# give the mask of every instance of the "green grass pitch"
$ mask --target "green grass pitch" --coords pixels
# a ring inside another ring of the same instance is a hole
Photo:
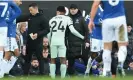
[[[94,77],[95,76],[87,77],[77,77],[77,76],[69,78],[61,79],[59,78],[61,77],[57,77],[57,78],[53,80],[133,80],[133,75],[131,76],[127,76],[123,78],[119,77],[115,78],[116,79],[108,78]],[[50,77],[46,76],[31,76],[27,77],[23,76],[24,77],[17,77],[15,78],[7,77],[0,79],[1,80],[52,80]]]

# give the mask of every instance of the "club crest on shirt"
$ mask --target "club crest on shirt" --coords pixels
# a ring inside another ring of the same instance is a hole
[[[75,23],[79,23],[79,19],[76,19]]]

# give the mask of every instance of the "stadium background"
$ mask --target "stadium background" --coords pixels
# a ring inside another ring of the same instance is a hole
[[[25,14],[29,13],[28,9],[28,5],[31,3],[37,3],[38,4],[40,9],[43,9],[44,13],[45,16],[49,19],[54,16],[55,16],[56,13],[55,13],[57,6],[62,5],[63,5],[69,8],[70,4],[77,4],[79,8],[81,11],[85,10],[86,14],[87,15],[90,11],[92,3],[92,1],[25,1],[24,0],[23,5],[20,6],[22,10],[23,14]],[[133,21],[133,20],[131,16],[133,15],[133,11],[130,10],[133,10],[132,3],[133,5],[133,1],[125,1],[125,6],[126,10],[125,8],[127,17],[127,22],[132,23]]]
[[[69,8],[70,5],[73,4],[77,4],[79,8],[81,11],[85,10],[86,12],[86,16],[88,12],[89,13],[91,8],[92,2],[93,1],[26,1],[22,3],[24,4],[20,6],[22,10],[23,13],[21,14],[25,14],[29,13],[28,9],[28,5],[31,3],[38,3],[38,4],[41,10],[42,8],[44,12],[44,15],[49,19],[54,16],[55,16],[56,7],[60,5],[63,5]],[[38,76],[40,77],[34,76],[30,77],[20,76],[22,77],[13,78],[9,78],[7,77],[3,79],[0,79],[1,80],[51,80],[51,78],[46,76],[45,77],[43,76]],[[126,9],[127,21],[128,22],[132,23],[133,21],[132,17],[133,13],[133,11],[132,13],[133,8],[132,6],[133,2],[129,1],[126,1],[125,4]],[[127,76],[124,78],[120,78],[118,77],[114,80],[132,80],[133,78],[131,73],[131,76]],[[88,78],[78,77],[74,77],[72,78],[68,78],[65,80],[82,80],[80,79],[84,80],[88,80]],[[91,80],[113,80],[110,78],[103,78],[91,77]],[[58,80],[62,80],[60,79],[55,79]]]
[[[61,5],[66,6],[69,10],[70,5],[72,4],[76,4],[81,11],[81,12],[85,11],[85,15],[88,15],[91,9],[92,3],[92,1],[56,1],[52,0],[54,1],[23,1],[23,4],[20,6],[22,10],[22,14],[28,14],[29,12],[28,8],[29,4],[33,3],[37,3],[39,6],[39,8],[43,10],[45,17],[47,17],[48,20],[54,16],[56,15],[56,8]],[[133,6],[133,1],[125,1],[125,6],[127,21],[127,23],[132,23],[133,21],[132,17],[133,13],[133,11],[130,10],[133,10],[132,4]],[[128,71],[129,74],[132,74],[133,72]]]
[[[45,16],[49,19],[53,17],[53,15],[54,17],[56,13],[55,13],[57,6],[62,5],[63,5],[69,8],[70,5],[73,4],[77,4],[79,8],[82,12],[84,9],[86,12],[86,16],[90,11],[92,3],[92,1],[24,1],[22,5],[20,6],[22,10],[22,14],[26,14],[29,13],[28,6],[28,5],[32,3],[36,3],[38,4],[40,9],[43,9],[44,13]],[[126,10],[127,22],[132,23],[133,21],[132,17],[133,13],[131,10],[133,10],[132,3],[133,5],[133,1],[126,1],[125,4]],[[31,78],[26,80],[32,80],[30,79],[34,80],[32,79],[39,80],[43,80],[44,78],[41,79],[39,78],[34,79],[36,78]],[[131,78],[133,77],[125,77],[129,80],[133,80]],[[118,79],[120,78],[116,79],[117,80],[125,80],[125,78],[123,79]],[[129,74],[132,75],[132,73],[130,70]],[[8,80],[8,78],[7,78],[3,80]],[[50,80],[49,78],[47,79],[46,77],[46,80]],[[80,78],[78,79],[73,79],[75,80],[79,80]],[[23,78],[22,80],[26,79],[27,78]],[[101,79],[104,80],[108,80],[106,79]],[[92,79],[92,80],[96,80],[94,79],[96,78]],[[84,79],[87,80],[89,79]],[[19,77],[18,79],[20,79]]]

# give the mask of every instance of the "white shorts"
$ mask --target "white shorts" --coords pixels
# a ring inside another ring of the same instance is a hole
[[[127,29],[126,19],[125,16],[120,16],[122,17],[119,17],[108,19],[103,20],[102,28],[103,42],[111,42],[115,40],[115,41],[120,42],[128,42],[128,38]]]
[[[7,51],[15,51],[13,50],[18,49],[18,46],[15,38],[9,37],[7,37],[7,45],[4,50]]]
[[[98,52],[102,50],[103,48],[103,44],[102,40],[97,39],[93,38],[91,38],[90,43],[91,52]]]
[[[64,57],[66,57],[66,46],[64,45],[58,45],[60,46],[55,45],[51,45],[50,50],[51,48],[51,58]]]
[[[6,44],[7,40],[7,32],[8,28],[6,27],[0,27],[0,46],[6,47],[4,46],[8,45]]]

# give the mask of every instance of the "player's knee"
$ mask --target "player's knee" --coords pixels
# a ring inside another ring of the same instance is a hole
[[[3,46],[0,46],[0,51],[3,51],[4,50]]]
[[[104,49],[108,50],[112,50],[112,43],[111,42],[109,43],[104,43]]]
[[[119,41],[118,45],[119,47],[122,46],[127,46],[128,43],[126,42],[120,43]]]
[[[11,52],[10,51],[6,51],[4,56],[4,60],[5,59],[9,60],[11,57]]]
[[[55,58],[51,58],[51,64],[55,64]]]
[[[66,58],[64,57],[60,57],[60,63],[62,64],[66,64]]]

